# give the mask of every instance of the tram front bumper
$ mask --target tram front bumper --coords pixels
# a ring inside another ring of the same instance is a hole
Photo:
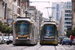
[[[30,39],[20,38],[18,39],[15,40],[17,41],[30,41]]]
[[[16,44],[30,44],[30,39],[16,39]]]
[[[57,44],[57,40],[55,39],[44,39],[43,42],[43,44]]]

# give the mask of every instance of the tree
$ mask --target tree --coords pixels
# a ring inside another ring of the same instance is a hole
[[[10,28],[10,32],[12,35],[13,31],[13,28],[11,26]]]
[[[72,36],[75,36],[75,27],[74,30],[72,32]]]
[[[8,33],[8,39],[11,33],[12,35],[13,29],[13,28],[8,26],[7,27],[7,28],[5,32],[6,32],[7,35]]]
[[[6,33],[7,33],[9,34],[7,35],[12,34],[13,30],[13,28],[12,27],[8,27],[6,31]]]
[[[67,31],[66,36],[70,37],[71,34],[72,36],[72,30],[68,30],[70,31]]]
[[[2,24],[3,24],[0,20],[0,32],[2,29]]]
[[[75,27],[74,30],[68,30],[66,34],[66,36],[70,37],[70,35],[75,36]]]
[[[3,26],[2,24],[2,30],[1,31],[2,33],[6,33],[8,27],[6,27],[8,26],[4,24]]]

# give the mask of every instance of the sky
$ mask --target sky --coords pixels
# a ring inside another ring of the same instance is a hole
[[[30,0],[30,1],[44,1],[44,2],[32,2],[32,3],[30,3],[31,6],[36,6],[37,9],[40,10],[43,13],[43,16],[44,18],[48,18],[49,16],[51,16],[52,13],[51,12],[53,12],[51,11],[51,8],[48,9],[46,9],[46,7],[52,7],[52,2],[67,2],[67,1],[71,1],[71,0]],[[45,1],[48,1],[48,2],[45,2]],[[48,12],[49,12],[49,15],[48,15]],[[49,3],[48,2],[49,2]],[[48,10],[48,11],[47,11]]]

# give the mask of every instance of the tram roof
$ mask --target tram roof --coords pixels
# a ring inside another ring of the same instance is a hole
[[[17,20],[16,18],[15,22],[20,21],[24,21],[22,20],[34,23],[35,26],[36,24],[36,22],[32,19],[31,19],[28,17],[17,17]]]
[[[16,21],[23,21],[21,20],[29,21],[30,23],[31,19],[30,18],[26,18],[22,17],[23,18],[20,17],[15,20]]]
[[[42,26],[46,24],[51,24],[56,25],[56,22],[45,22],[40,26]]]

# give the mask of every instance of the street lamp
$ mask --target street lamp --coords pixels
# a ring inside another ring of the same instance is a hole
[[[35,3],[37,2],[38,3],[49,3],[49,1],[30,1],[30,3],[36,2]]]

